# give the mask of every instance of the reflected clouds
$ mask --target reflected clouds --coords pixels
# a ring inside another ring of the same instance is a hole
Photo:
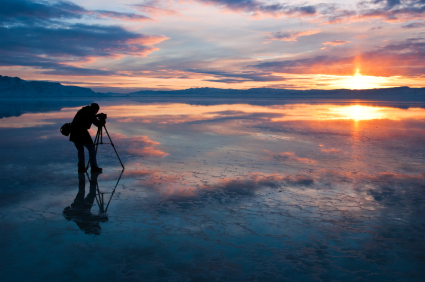
[[[116,179],[121,168],[113,151],[107,146],[98,152],[98,160],[105,170],[98,178],[100,188],[97,194],[105,193],[105,203],[111,194],[113,204],[106,217],[96,216],[96,189],[92,182],[86,196],[84,177],[76,178],[75,166],[76,152],[67,139],[59,135],[58,129],[75,115],[76,107],[50,113],[28,113],[17,117],[0,119],[2,139],[0,166],[4,184],[1,189],[3,207],[1,220],[20,227],[6,229],[2,236],[6,251],[0,257],[10,256],[13,263],[6,262],[2,271],[10,271],[10,277],[17,277],[15,265],[33,271],[34,265],[23,265],[27,260],[22,259],[29,249],[38,257],[46,258],[46,247],[67,255],[59,269],[61,273],[69,271],[82,256],[97,263],[98,259],[111,270],[109,278],[123,278],[121,269],[134,274],[136,280],[156,280],[159,273],[164,273],[164,279],[182,281],[194,278],[204,281],[216,276],[216,280],[267,281],[345,280],[348,276],[356,280],[423,280],[423,238],[425,170],[423,141],[425,137],[425,111],[420,104],[409,107],[348,102],[341,104],[327,102],[260,105],[232,104],[207,105],[160,102],[145,104],[128,101],[98,102],[108,115],[107,126],[126,168],[119,183]],[[80,268],[92,273],[99,272],[91,264]],[[39,176],[48,169],[55,172],[43,177]],[[277,275],[265,276],[264,271]],[[194,277],[196,270],[203,275]],[[36,263],[37,270],[45,269]]]
[[[128,137],[122,134],[116,133],[111,135],[113,140],[117,140],[121,146],[125,147],[128,153],[134,155],[144,156],[165,157],[169,155],[169,154],[153,147],[161,143],[154,141],[150,140],[147,136],[138,136]]]

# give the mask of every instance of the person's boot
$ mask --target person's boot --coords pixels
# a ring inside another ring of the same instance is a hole
[[[87,171],[85,167],[79,167],[78,170],[79,174],[81,172],[86,172]]]
[[[92,167],[91,170],[91,172],[95,172],[102,173],[103,169],[99,167]]]

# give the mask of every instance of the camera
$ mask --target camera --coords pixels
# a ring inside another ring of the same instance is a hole
[[[101,114],[97,114],[96,117],[101,121],[105,121],[107,119],[107,115],[103,113],[99,113]]]

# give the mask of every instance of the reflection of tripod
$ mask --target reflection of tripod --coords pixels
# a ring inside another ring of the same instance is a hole
[[[117,152],[109,134],[107,130],[105,125],[101,125],[103,126],[99,126],[98,129],[95,139],[94,143],[95,147],[96,154],[97,156],[97,152],[99,144],[111,144],[120,162],[123,169],[124,171],[124,166]],[[104,129],[109,139],[110,143],[103,143],[103,129]],[[89,161],[85,169],[87,170],[89,166]]]
[[[96,185],[97,191],[95,199],[99,207],[100,212],[102,213],[106,213],[108,209],[110,203],[118,185],[124,171],[124,169],[123,169],[120,174],[118,179],[112,192],[106,207],[105,208],[104,196],[105,192],[101,192],[99,188],[99,185],[96,177]],[[90,183],[91,180],[87,172],[86,173],[87,177]]]

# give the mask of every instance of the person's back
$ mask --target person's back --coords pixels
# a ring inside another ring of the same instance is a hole
[[[95,114],[91,106],[85,106],[79,110],[76,114],[72,122],[73,126],[78,126],[76,127],[88,129],[91,127],[92,120],[95,119]]]
[[[75,145],[78,151],[78,155],[79,163],[78,161],[79,172],[85,172],[84,147],[88,148],[89,154],[92,171],[102,172],[102,169],[98,167],[96,159],[96,154],[92,139],[88,131],[90,128],[92,123],[99,127],[103,126],[104,122],[99,121],[96,117],[96,114],[99,110],[99,105],[93,102],[90,106],[86,106],[80,109],[76,114],[72,122],[72,128],[70,136],[70,141],[74,142]]]

